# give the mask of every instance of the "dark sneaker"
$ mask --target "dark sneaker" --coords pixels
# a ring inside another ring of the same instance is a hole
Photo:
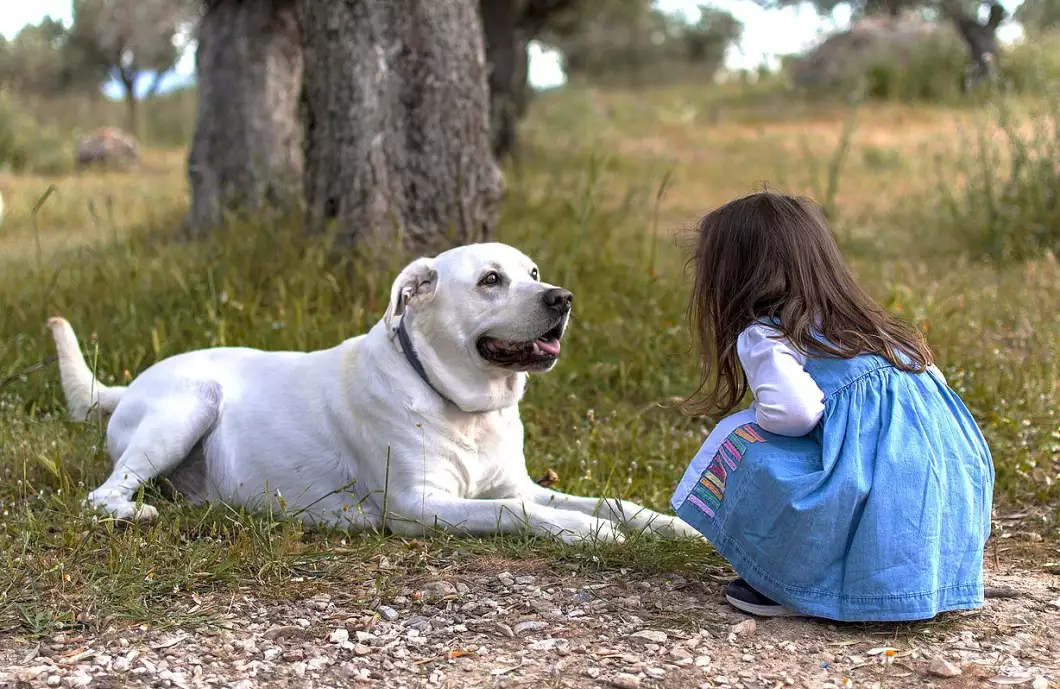
[[[776,617],[801,616],[796,612],[786,608],[756,591],[740,577],[726,585],[725,594],[727,602],[738,610],[753,615],[763,617]]]

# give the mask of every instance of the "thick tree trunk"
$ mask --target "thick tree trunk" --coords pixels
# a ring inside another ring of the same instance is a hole
[[[303,60],[296,0],[209,0],[200,30],[197,52],[198,92],[199,101],[195,136],[188,161],[188,174],[191,190],[190,229],[199,232],[216,223],[225,211],[244,211],[253,213],[272,208],[283,210],[300,201],[303,162],[302,129],[299,117],[299,97],[302,84]]]
[[[318,229],[334,220],[339,238],[350,242],[369,240],[389,242],[400,236],[413,248],[483,240],[492,234],[504,181],[490,151],[489,104],[482,27],[474,0],[301,0],[305,57],[305,192],[309,223]]]
[[[130,75],[124,71],[120,71],[120,77],[125,94],[126,114],[126,131],[134,137],[138,137],[139,132],[138,123],[138,114],[137,101],[135,89],[135,74]]]

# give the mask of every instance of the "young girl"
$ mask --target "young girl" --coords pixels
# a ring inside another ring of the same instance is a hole
[[[773,193],[760,193],[728,203],[705,217],[699,225],[690,320],[701,351],[703,382],[689,402],[689,411],[728,415],[750,390],[752,407],[721,420],[693,460],[671,501],[678,515],[705,535],[741,576],[726,587],[727,601],[741,611],[764,616],[803,615],[843,621],[900,621],[932,618],[941,611],[975,608],[983,604],[982,558],[989,531],[994,471],[988,446],[964,404],[946,384],[921,333],[884,310],[856,284],[822,216],[811,202]]]

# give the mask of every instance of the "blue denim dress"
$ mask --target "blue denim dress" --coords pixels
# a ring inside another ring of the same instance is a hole
[[[984,438],[961,399],[933,373],[913,374],[898,370],[881,357],[866,355],[851,359],[809,358],[804,367],[825,394],[824,418],[808,436],[793,438],[770,434],[757,425],[750,409],[725,418],[713,431],[688,468],[671,502],[678,515],[703,534],[753,588],[784,606],[802,614],[841,621],[903,621],[933,618],[939,612],[981,607],[984,600],[982,569],[984,545],[989,535],[994,469]]]

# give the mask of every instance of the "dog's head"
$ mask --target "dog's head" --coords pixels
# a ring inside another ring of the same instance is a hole
[[[558,360],[573,298],[570,292],[542,281],[536,263],[519,251],[502,243],[472,244],[447,251],[433,258],[421,258],[408,265],[394,282],[384,324],[392,333],[404,318],[415,349],[433,385],[466,411],[479,411],[517,402],[522,393],[526,373],[549,371]]]

